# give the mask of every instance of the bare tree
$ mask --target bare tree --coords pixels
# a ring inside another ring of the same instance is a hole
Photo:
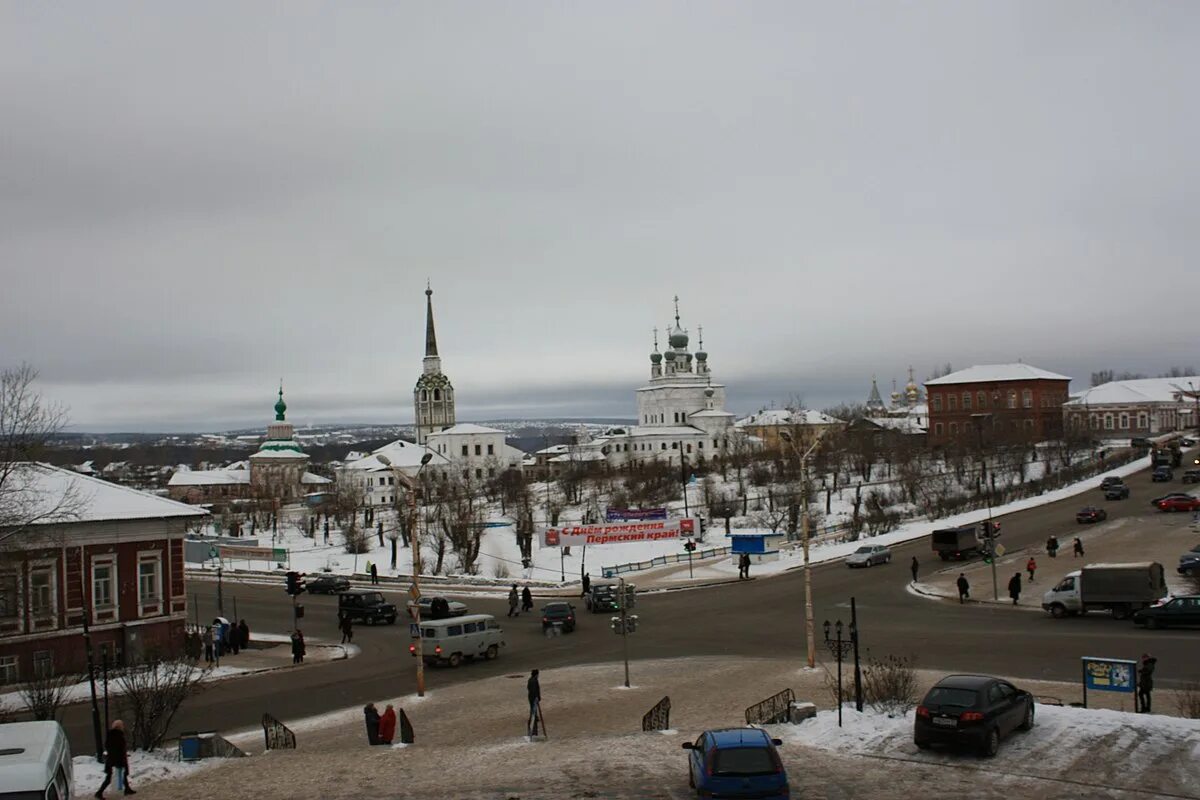
[[[69,702],[69,690],[81,680],[81,676],[68,672],[55,674],[53,670],[46,669],[35,673],[34,678],[22,686],[19,693],[25,705],[36,720],[56,720],[61,707]]]
[[[131,746],[145,750],[151,750],[161,745],[173,718],[185,700],[197,691],[206,671],[193,660],[162,657],[153,655],[120,671],[116,681],[123,691],[122,703],[129,710]]]
[[[483,515],[477,504],[475,488],[466,482],[452,487],[445,495],[440,511],[439,522],[446,539],[457,558],[462,572],[466,574],[474,574],[476,562],[480,551],[483,526]]]

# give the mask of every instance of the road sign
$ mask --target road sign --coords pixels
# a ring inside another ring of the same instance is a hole
[[[420,629],[418,623],[412,622],[410,625],[410,637],[415,638],[420,638]]]
[[[1006,553],[1006,549],[1003,544],[996,544],[994,549],[996,556],[1002,556]]]
[[[214,546],[210,546],[209,551],[209,558],[218,558],[218,549]]]

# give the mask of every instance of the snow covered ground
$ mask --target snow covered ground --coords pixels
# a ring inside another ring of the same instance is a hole
[[[504,675],[445,687],[432,682],[426,697],[379,698],[376,704],[393,703],[413,720],[417,742],[408,748],[371,748],[365,744],[361,708],[352,708],[303,720],[284,720],[297,734],[299,750],[262,753],[262,730],[227,735],[237,745],[258,755],[221,763],[217,769],[189,769],[154,783],[135,784],[144,798],[219,797],[237,786],[237,796],[253,796],[258,800],[293,800],[297,797],[350,798],[374,797],[532,800],[546,798],[690,798],[681,743],[693,739],[701,729],[742,725],[744,708],[786,687],[828,709],[824,670],[803,670],[788,660],[706,657],[631,662],[633,688],[624,689],[619,662],[542,671],[542,694],[549,739],[530,741],[524,736],[526,674]],[[911,719],[846,711],[846,727],[838,731],[835,712],[827,711],[799,726],[771,726],[785,742],[781,750],[795,797],[897,800],[939,796],[1010,800],[1016,798],[1126,798],[1154,796],[1196,797],[1197,760],[1200,756],[1200,721],[1150,715],[1039,706],[1039,722],[1032,731],[1006,739],[996,760],[943,752],[919,753],[911,743]],[[670,733],[640,733],[640,716],[666,694],[672,700]],[[1017,682],[1034,692],[1074,699],[1079,688],[1073,685]],[[1161,692],[1155,702],[1170,708],[1170,692]],[[940,675],[921,672],[922,689]]]

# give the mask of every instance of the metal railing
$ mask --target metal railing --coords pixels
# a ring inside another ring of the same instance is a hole
[[[645,561],[633,562],[612,566],[601,567],[601,574],[606,578],[669,564],[686,562],[689,557],[688,553],[659,556]],[[728,554],[731,549],[726,546],[697,551],[691,554],[692,558],[698,560]]]
[[[268,713],[263,713],[262,724],[264,731],[266,749],[296,749],[296,738],[294,733],[285,725]]]
[[[642,717],[642,731],[661,731],[669,729],[669,719],[671,704],[669,696],[665,696]]]
[[[746,708],[745,717],[747,724],[754,725],[773,724],[785,722],[789,720],[790,709],[795,700],[795,696],[792,690],[788,688],[760,702]]]

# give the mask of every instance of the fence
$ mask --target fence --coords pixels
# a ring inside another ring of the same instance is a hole
[[[687,562],[689,554],[683,553],[656,557],[645,561],[633,562],[612,566],[602,567],[601,574],[607,579],[621,574],[643,570],[674,563]],[[731,548],[723,546],[694,552],[690,555],[695,559],[704,559],[728,554]]]
[[[790,709],[795,700],[794,692],[788,688],[765,700],[748,707],[745,712],[746,723],[752,725],[775,724],[789,721]]]
[[[665,696],[642,717],[642,731],[661,731],[669,729],[669,718],[671,706],[669,696]]]
[[[263,713],[262,724],[264,731],[266,749],[296,749],[296,738],[294,733],[285,725],[268,713]]]

